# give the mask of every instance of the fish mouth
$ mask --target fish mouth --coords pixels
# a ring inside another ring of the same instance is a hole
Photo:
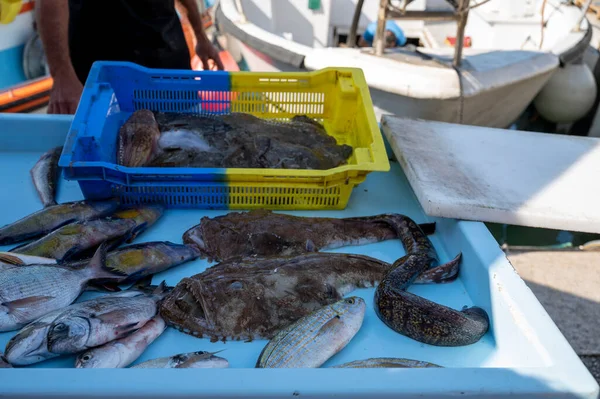
[[[197,234],[192,233],[194,232],[189,231],[184,234],[183,239],[184,243],[195,250],[195,252],[199,254],[199,257],[204,258],[209,258],[211,257],[206,243],[203,237],[203,232],[201,231]]]
[[[206,334],[213,334],[215,331],[215,327],[211,320],[208,302],[205,299],[203,283],[189,278],[183,278],[178,285],[163,302],[161,312],[165,320],[170,324],[185,333],[200,337]]]

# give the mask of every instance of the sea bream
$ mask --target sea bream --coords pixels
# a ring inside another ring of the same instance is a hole
[[[118,211],[110,216],[83,222],[77,222],[66,225],[37,240],[14,248],[9,251],[20,254],[37,256],[57,259],[59,262],[63,262],[76,259],[96,249],[103,242],[110,242],[108,249],[114,248],[124,242],[133,240],[139,234],[156,222],[163,212],[163,207],[153,205],[137,208]]]
[[[325,306],[302,318],[278,332],[275,337],[271,339],[260,354],[256,364],[256,368],[316,368],[320,366],[346,346],[361,328],[366,308],[364,300],[359,297],[349,297],[332,304]]]
[[[199,352],[183,353],[172,356],[153,359],[140,363],[129,368],[229,368],[229,362],[224,358],[214,355],[219,352],[197,351]]]
[[[442,366],[424,361],[402,358],[397,358],[384,357],[380,358],[372,358],[354,361],[330,367],[332,368],[442,368]]]
[[[54,265],[32,265],[8,268],[0,270],[0,331],[10,331],[18,329],[49,312],[68,306],[76,300],[89,282],[98,279],[105,281],[122,281],[123,276],[103,269],[100,259],[103,255],[104,243],[90,262],[89,268],[76,269]]]
[[[75,364],[75,368],[125,368],[131,364],[140,357],[150,344],[151,344],[166,330],[166,325],[163,319],[158,315],[137,330],[125,337],[116,340],[110,341],[103,345],[91,349],[78,355]]]
[[[116,211],[120,204],[118,200],[95,201],[80,201],[64,203],[47,207],[22,218],[12,223],[0,228],[0,245],[7,245],[25,241],[41,237],[57,229],[70,223],[79,222],[83,222],[106,216]]]
[[[43,154],[30,171],[32,181],[37,192],[44,207],[56,205],[55,197],[59,174],[59,170],[58,162],[64,146],[58,146],[49,150]]]
[[[7,344],[5,352],[5,356],[13,365],[20,366],[25,366],[37,363],[60,356],[60,354],[50,352],[48,348],[48,334],[53,321],[55,320],[66,311],[70,310],[83,308],[88,309],[100,309],[109,298],[130,298],[148,294],[157,289],[157,286],[145,286],[140,282],[130,287],[126,290],[114,293],[110,293],[88,300],[75,303],[66,307],[50,312],[28,324],[19,331],[11,338]]]
[[[122,338],[141,328],[158,314],[158,305],[169,289],[163,282],[152,293],[139,295],[131,297],[110,297],[98,299],[93,306],[80,306],[67,308],[53,320],[49,328],[47,338],[47,347],[50,353],[62,355],[71,355],[103,345],[111,341]]]
[[[219,263],[194,276],[183,278],[161,304],[161,314],[168,324],[186,333],[199,337],[209,337],[213,341],[230,339],[235,340],[270,339],[279,331],[299,319],[324,306],[332,304],[357,288],[373,287],[384,277],[391,265],[374,258],[361,255],[330,253],[311,253],[292,257],[274,257],[235,259]]]

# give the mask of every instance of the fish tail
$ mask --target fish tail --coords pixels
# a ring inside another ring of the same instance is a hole
[[[89,263],[89,267],[85,269],[90,275],[90,280],[110,280],[123,281],[128,277],[126,273],[119,272],[115,270],[109,270],[106,266],[106,259],[107,251],[111,244],[109,239],[102,243],[98,248]]]
[[[458,276],[462,257],[462,253],[459,253],[454,259],[444,264],[427,270],[421,273],[412,284],[431,284],[446,283],[454,281]]]

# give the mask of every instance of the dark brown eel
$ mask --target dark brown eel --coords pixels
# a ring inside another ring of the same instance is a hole
[[[395,262],[391,269],[376,288],[374,304],[376,313],[385,324],[396,332],[423,343],[439,346],[460,346],[474,344],[489,330],[489,317],[485,310],[477,306],[466,307],[461,312],[405,291],[421,273],[439,268],[445,269],[445,265],[437,266],[438,259],[434,247],[426,235],[411,218],[401,215],[395,215],[386,219],[398,234],[407,254]],[[446,265],[460,262],[460,254]]]

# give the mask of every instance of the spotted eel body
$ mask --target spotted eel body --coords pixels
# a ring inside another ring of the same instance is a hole
[[[376,289],[374,303],[376,314],[388,327],[401,334],[423,343],[439,346],[458,346],[469,345],[478,341],[489,330],[489,318],[485,310],[475,306],[458,311],[433,302],[406,291],[421,273],[426,271],[430,273],[439,270],[454,269],[461,260],[461,253],[445,265],[438,266],[438,258],[432,243],[415,222],[405,215],[395,215],[387,220],[397,232],[406,251],[406,255],[396,261]]]

